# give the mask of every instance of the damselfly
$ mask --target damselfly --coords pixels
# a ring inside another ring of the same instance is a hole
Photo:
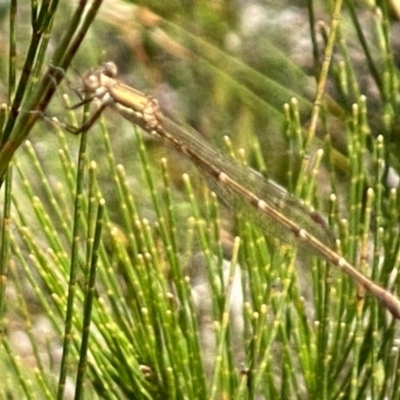
[[[400,319],[400,299],[378,285],[361,273],[335,250],[330,230],[320,216],[292,197],[278,185],[249,168],[224,155],[215,149],[194,130],[182,124],[177,124],[160,110],[157,100],[117,80],[117,67],[110,61],[84,77],[84,90],[93,94],[90,99],[99,99],[100,106],[79,132],[85,131],[93,125],[106,107],[111,107],[117,110],[121,116],[137,125],[150,134],[156,136],[190,159],[206,177],[212,188],[223,201],[234,207],[243,207],[256,217],[260,227],[269,229],[271,224],[275,225],[280,239],[293,244],[300,243],[305,244],[321,256],[339,268],[378,299],[396,318]]]

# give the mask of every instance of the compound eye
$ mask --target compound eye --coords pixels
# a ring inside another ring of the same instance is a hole
[[[113,62],[105,62],[107,63],[103,64],[103,69],[102,73],[107,76],[111,78],[117,77],[118,69],[115,63]]]
[[[95,75],[89,75],[84,81],[84,85],[86,89],[90,91],[94,91],[100,86],[100,82],[98,77]]]

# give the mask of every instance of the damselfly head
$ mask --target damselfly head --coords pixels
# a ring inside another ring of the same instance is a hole
[[[103,80],[107,81],[107,78],[113,78],[117,77],[118,69],[114,62],[106,62],[100,67],[86,75],[83,80],[84,86],[86,91],[93,92],[97,90],[101,86]]]
[[[91,74],[86,77],[85,78],[83,82],[84,84],[85,90],[89,92],[93,92],[97,90],[99,88],[100,84],[100,80],[98,75],[96,74]]]

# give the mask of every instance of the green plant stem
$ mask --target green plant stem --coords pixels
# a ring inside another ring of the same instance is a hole
[[[4,317],[5,303],[5,293],[7,278],[7,273],[8,269],[7,266],[9,254],[9,240],[11,201],[12,177],[12,168],[10,165],[8,172],[6,176],[5,197],[1,230],[1,238],[0,261],[0,342],[2,341],[5,329],[3,318]]]
[[[89,338],[91,320],[95,288],[96,273],[99,251],[105,203],[105,199],[100,199],[98,203],[98,208],[92,254],[87,289],[85,297],[84,309],[83,332],[79,362],[77,370],[75,400],[81,399],[83,395],[83,386],[85,373],[86,369]]]
[[[65,383],[67,374],[67,364],[71,341],[72,322],[75,294],[76,277],[78,265],[78,255],[80,234],[83,200],[82,196],[83,190],[83,180],[85,171],[86,153],[87,133],[85,132],[81,135],[81,139],[79,152],[78,171],[76,180],[75,211],[74,217],[71,254],[70,273],[68,283],[68,293],[66,309],[63,351],[61,362],[57,399],[62,400],[64,396]]]
[[[319,115],[325,90],[328,74],[334,48],[336,36],[336,31],[339,24],[339,18],[342,5],[342,0],[335,0],[334,5],[328,40],[324,54],[324,59],[322,63],[317,82],[317,87],[314,102],[312,109],[309,128],[308,127],[304,145],[305,150],[307,151],[316,131],[319,119]]]
[[[53,59],[53,65],[49,67],[27,105],[23,107],[24,112],[19,112],[23,98],[23,91],[28,83],[39,42],[43,33],[39,27],[31,43],[24,67],[21,80],[18,86],[17,91],[3,135],[0,151],[0,186],[2,185],[4,173],[14,153],[26,138],[35,123],[43,114],[58,85],[64,77],[65,73],[82,42],[103,0],[94,0],[90,8],[84,17],[82,23],[78,24],[82,19],[83,11],[86,1],[82,1],[76,11],[72,19],[73,23],[56,50]],[[58,2],[53,1],[53,8],[49,10],[44,19],[52,19]],[[41,12],[40,16],[45,15]]]

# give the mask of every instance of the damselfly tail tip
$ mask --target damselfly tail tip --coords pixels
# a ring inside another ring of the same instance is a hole
[[[386,293],[382,299],[382,301],[385,306],[396,319],[400,319],[400,300],[396,297],[393,295],[391,293],[389,298]]]

